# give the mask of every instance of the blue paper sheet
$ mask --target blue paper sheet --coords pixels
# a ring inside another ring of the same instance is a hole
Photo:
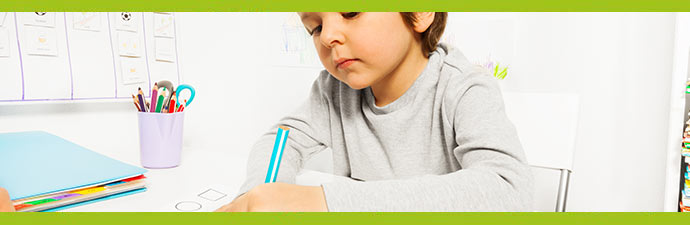
[[[40,131],[5,133],[0,134],[0,187],[7,189],[12,200],[19,199],[101,183],[120,179],[145,173],[147,170],[115,160],[48,133]]]

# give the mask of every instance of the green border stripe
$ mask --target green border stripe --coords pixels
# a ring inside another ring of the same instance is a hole
[[[608,11],[642,11],[646,12],[657,11],[690,11],[690,1],[686,0],[531,0],[397,0],[361,0],[339,1],[311,0],[156,0],[120,0],[116,1],[98,0],[3,0],[0,4],[0,11],[247,11],[251,12],[262,11],[479,11],[483,12],[494,11],[516,11],[523,12],[532,11],[539,12],[548,11],[552,12],[575,11],[595,11],[599,12]]]
[[[420,224],[430,225],[437,224],[473,224],[477,225],[490,224],[523,224],[527,225],[542,224],[585,224],[589,225],[602,224],[608,225],[613,224],[680,224],[687,223],[690,218],[690,214],[678,213],[61,213],[0,213],[0,224],[11,224],[15,225],[30,224],[52,224],[57,225],[70,224],[163,224],[167,225],[178,224],[296,224],[305,225],[312,224],[316,225],[331,224],[374,224],[381,225]]]

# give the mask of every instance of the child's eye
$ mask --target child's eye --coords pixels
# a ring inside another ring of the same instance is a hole
[[[347,12],[340,14],[345,18],[349,18],[347,19],[355,17],[360,14],[358,13],[360,12]]]
[[[322,25],[320,25],[314,28],[310,31],[309,32],[309,33],[312,37],[315,33],[316,34],[320,33],[322,29]]]

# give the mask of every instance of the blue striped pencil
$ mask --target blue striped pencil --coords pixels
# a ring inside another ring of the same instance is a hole
[[[289,128],[284,126],[279,126],[277,133],[273,151],[270,160],[266,178],[264,183],[271,183],[275,182],[278,174],[278,171],[287,139],[288,138]]]

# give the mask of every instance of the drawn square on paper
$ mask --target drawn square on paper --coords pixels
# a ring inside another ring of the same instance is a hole
[[[209,189],[205,191],[198,195],[199,197],[212,201],[216,201],[225,197],[228,195],[213,189]]]

